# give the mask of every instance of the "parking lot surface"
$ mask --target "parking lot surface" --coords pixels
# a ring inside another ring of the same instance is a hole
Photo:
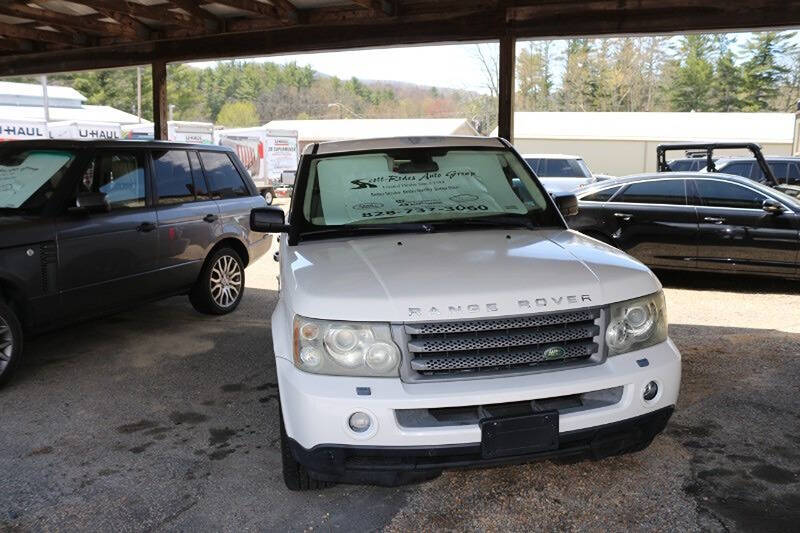
[[[800,291],[791,282],[681,275],[664,276],[673,339],[684,354],[682,397],[667,430],[642,453],[601,461],[570,464],[539,463],[490,469],[447,472],[433,482],[394,489],[342,485],[319,492],[291,493],[283,487],[280,470],[276,382],[268,319],[277,297],[276,264],[269,254],[247,269],[247,293],[237,313],[223,317],[198,316],[185,298],[175,298],[53,332],[28,342],[25,362],[14,380],[0,394],[0,530],[285,530],[552,530],[794,530],[800,518]]]

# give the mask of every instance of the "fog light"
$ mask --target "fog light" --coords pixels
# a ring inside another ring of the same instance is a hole
[[[368,414],[361,412],[354,412],[349,418],[349,426],[354,432],[361,433],[366,432],[370,428],[371,424],[371,420]]]
[[[645,387],[643,393],[643,397],[645,401],[651,401],[657,396],[658,392],[658,386],[656,382],[650,381]]]

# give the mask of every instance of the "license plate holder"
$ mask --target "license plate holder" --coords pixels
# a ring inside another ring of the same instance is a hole
[[[531,414],[509,417],[486,418],[480,421],[482,457],[488,459],[529,454],[557,449],[559,445],[559,415],[557,411],[544,411]]]

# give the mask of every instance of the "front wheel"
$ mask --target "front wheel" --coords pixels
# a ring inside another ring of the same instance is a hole
[[[4,302],[0,300],[0,386],[8,381],[21,360],[23,344],[22,328],[18,318],[13,309]]]
[[[189,296],[193,307],[200,313],[222,315],[234,311],[243,297],[245,281],[244,266],[242,260],[237,252],[231,248],[224,247],[215,251],[206,261],[199,277]]]
[[[295,459],[291,452],[290,447],[283,420],[282,411],[279,416],[280,420],[280,438],[283,480],[287,488],[292,491],[303,491],[323,489],[334,485],[333,482],[318,480],[311,477],[305,467],[297,461]]]
[[[274,200],[274,194],[273,190],[269,189],[265,191],[263,195],[267,205],[272,205],[272,204]]]

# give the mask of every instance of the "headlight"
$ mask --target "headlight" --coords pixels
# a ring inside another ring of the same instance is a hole
[[[333,322],[294,316],[294,362],[299,369],[313,373],[332,375],[387,377],[398,376],[398,368],[400,360],[400,350],[392,340],[389,324],[338,322]]]
[[[609,322],[605,335],[609,356],[617,355],[644,348],[663,342],[667,337],[667,322],[665,301],[663,291],[648,296],[617,303],[611,305]]]

